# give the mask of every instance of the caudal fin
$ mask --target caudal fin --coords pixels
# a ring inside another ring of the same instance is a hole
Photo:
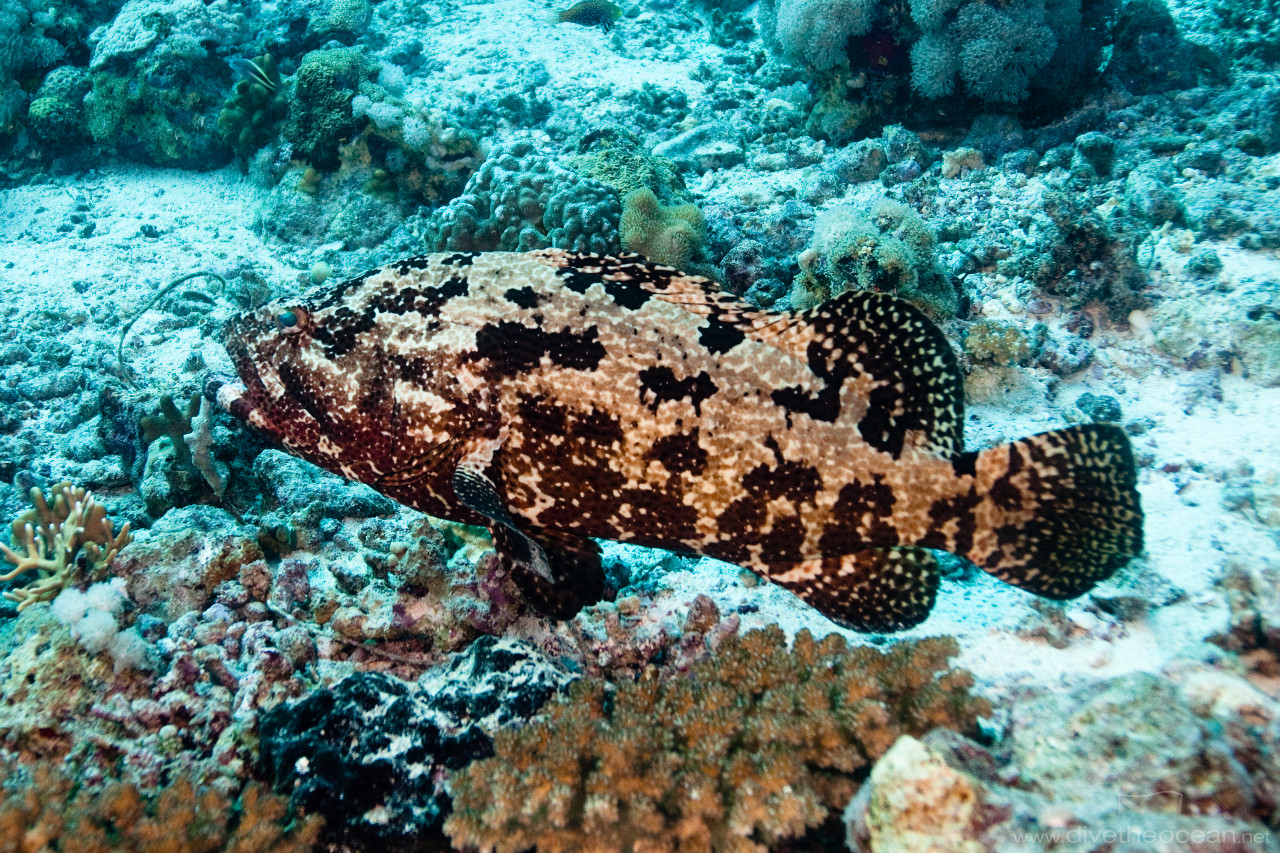
[[[1052,599],[1068,599],[1082,594],[1126,564],[1143,548],[1143,515],[1136,487],[1136,473],[1128,436],[1115,425],[1088,425],[1040,434],[978,453],[973,465],[980,487],[985,487],[986,505],[980,509],[990,523],[965,556],[1004,582]]]

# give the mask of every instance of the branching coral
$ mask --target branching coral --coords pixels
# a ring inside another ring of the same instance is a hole
[[[106,518],[106,509],[85,489],[64,482],[53,486],[54,501],[51,507],[40,488],[31,489],[31,498],[34,508],[19,516],[12,524],[11,546],[0,545],[0,553],[16,567],[0,577],[0,581],[10,580],[27,571],[36,571],[39,578],[27,586],[3,593],[9,600],[18,602],[20,611],[36,602],[52,600],[68,585],[76,568],[79,555],[83,554],[95,569],[103,569],[131,539],[128,522],[115,534],[113,522]]]
[[[0,853],[200,853],[282,853],[314,850],[321,822],[313,817],[291,822],[285,799],[266,792],[261,785],[250,784],[236,803],[213,787],[195,785],[191,779],[179,779],[157,796],[146,796],[131,784],[118,782],[98,790],[82,787],[53,761],[41,761],[33,767],[0,766]]]
[[[969,673],[946,669],[957,645],[948,638],[899,644],[886,652],[864,647],[850,649],[838,634],[817,641],[806,631],[799,632],[790,651],[781,628],[773,627],[723,639],[715,653],[693,665],[687,677],[654,676],[612,687],[601,679],[583,678],[536,723],[497,733],[494,757],[471,764],[450,779],[455,811],[444,826],[455,845],[511,853],[535,847],[542,853],[577,851],[764,851],[769,844],[801,834],[847,802],[856,788],[853,774],[871,765],[903,733],[922,733],[940,725],[969,730],[988,707],[969,695]]]

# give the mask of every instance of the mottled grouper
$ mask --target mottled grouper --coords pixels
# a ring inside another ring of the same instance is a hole
[[[489,527],[501,562],[536,608],[564,619],[606,591],[597,537],[713,557],[743,566],[783,586],[835,621],[862,631],[898,631],[926,618],[940,582],[932,548],[961,555],[1007,583],[1056,600],[1081,595],[1142,550],[1142,520],[1129,441],[1115,425],[1088,425],[1049,432],[978,452],[964,452],[962,375],[944,335],[914,307],[888,294],[852,291],[799,315],[764,312],[716,291],[712,282],[631,256],[607,257],[544,250],[528,253],[433,254],[396,262],[302,299],[279,300],[231,321],[225,340],[242,382],[220,388],[220,404],[303,458],[433,516]]]

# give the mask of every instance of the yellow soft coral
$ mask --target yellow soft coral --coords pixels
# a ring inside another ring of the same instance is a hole
[[[0,581],[10,580],[27,571],[37,571],[38,578],[29,585],[3,593],[6,598],[19,603],[19,611],[36,602],[53,600],[68,584],[76,567],[78,554],[83,553],[95,569],[104,568],[131,539],[127,522],[116,535],[112,521],[106,518],[106,511],[86,489],[64,482],[53,486],[54,502],[50,505],[39,487],[31,490],[32,509],[18,517],[12,524],[11,546],[0,545],[0,553],[16,567],[0,577]]]

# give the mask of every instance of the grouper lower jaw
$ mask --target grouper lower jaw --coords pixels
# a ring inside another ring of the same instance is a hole
[[[1053,599],[1080,595],[1142,550],[1142,518],[1128,438],[1117,426],[1091,425],[1045,433],[979,452],[964,452],[962,376],[946,338],[916,308],[889,295],[851,291],[800,315],[764,312],[717,291],[713,283],[633,256],[609,257],[544,250],[528,253],[437,254],[401,260],[300,300],[282,300],[236,319],[229,345],[246,389],[220,392],[219,401],[298,455],[435,516],[488,524],[500,559],[535,608],[562,619],[606,592],[596,538],[630,541],[729,560],[782,585],[837,622],[864,631],[898,631],[925,619],[938,593],[937,549],[965,557],[1010,584]]]

